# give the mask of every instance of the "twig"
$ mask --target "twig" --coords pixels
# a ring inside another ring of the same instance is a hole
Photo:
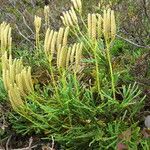
[[[11,139],[12,135],[8,138],[8,139],[6,143],[6,150],[9,150],[9,143]]]
[[[121,39],[122,39],[127,42],[137,47],[142,48],[150,48],[150,46],[138,45],[140,44],[135,43],[132,41],[128,39],[121,37],[123,36],[117,35],[116,36]]]
[[[6,150],[31,150],[36,147],[39,145],[37,145],[31,146],[33,142],[33,138],[32,137],[29,139],[29,143],[28,147],[24,148],[13,149],[9,149],[9,144],[12,136],[10,136],[7,141],[6,144]],[[5,149],[0,149],[0,150],[4,150]]]
[[[146,0],[143,0],[143,6],[145,14],[145,15],[150,22],[150,17],[149,17],[147,8],[146,3],[147,3]]]
[[[51,150],[54,150],[54,144],[55,146],[53,135],[52,138],[52,143]]]
[[[28,148],[31,150],[31,147],[33,140],[32,136],[29,140],[29,144]]]
[[[52,137],[52,142],[47,144],[48,145],[43,145],[42,148],[42,150],[46,150],[44,149],[51,150],[55,150],[55,144],[53,136]]]
[[[22,33],[19,29],[17,25],[16,24],[16,28],[21,36],[26,40],[32,44],[34,47],[34,44],[23,34]]]
[[[31,150],[39,145],[35,145],[31,147],[22,148],[16,149],[10,149],[13,150]]]
[[[33,8],[36,6],[36,1],[34,0],[30,0],[30,2]]]
[[[31,32],[34,36],[34,33],[32,29],[31,29],[27,23],[27,22],[24,16],[22,14],[23,20],[23,21],[26,26]]]
[[[17,8],[16,7],[13,3],[9,0],[10,3],[17,12],[22,16],[24,24],[30,31],[33,36],[34,34],[34,32],[33,31],[28,24],[22,12]],[[30,41],[26,39],[29,39],[24,36],[26,35],[23,35],[19,29],[17,25],[17,30],[19,31],[20,35],[22,35],[23,39],[24,38],[28,41]]]

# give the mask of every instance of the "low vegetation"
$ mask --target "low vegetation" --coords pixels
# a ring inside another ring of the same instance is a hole
[[[118,38],[118,20],[116,20],[117,12],[113,10],[113,4],[106,5],[99,3],[100,11],[92,13],[84,13],[84,4],[79,0],[71,0],[68,9],[62,12],[60,19],[62,23],[58,30],[52,28],[50,24],[50,7],[46,5],[43,12],[45,18],[35,15],[33,23],[35,30],[33,46],[32,50],[27,49],[29,46],[23,47],[23,50],[16,48],[12,41],[16,38],[11,33],[13,29],[9,23],[2,22],[0,26],[1,62],[0,99],[0,105],[5,106],[2,110],[2,117],[4,117],[0,132],[2,142],[6,141],[8,134],[4,121],[6,118],[15,134],[20,136],[27,137],[36,136],[46,141],[51,141],[51,149],[55,149],[53,146],[57,145],[62,149],[94,150],[115,149],[121,150],[126,149],[140,149],[149,150],[150,141],[149,140],[149,120],[147,118],[144,126],[144,119],[148,114],[141,114],[146,111],[148,95],[145,91],[149,89],[149,85],[141,85],[140,75],[136,74],[138,62],[139,59],[143,61],[142,67],[144,70],[144,77],[148,80],[149,72],[148,68],[149,62],[149,53],[140,48],[138,48],[133,52],[123,39]],[[5,111],[5,107],[9,108],[9,112]]]

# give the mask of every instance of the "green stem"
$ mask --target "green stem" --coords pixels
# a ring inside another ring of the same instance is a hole
[[[35,36],[36,40],[36,49],[39,49],[39,32],[36,32],[36,38]]]
[[[52,79],[52,81],[56,94],[57,97],[59,102],[61,105],[62,107],[62,103],[61,103],[58,91],[58,87],[57,87],[55,79],[53,69],[52,64],[51,60],[52,62],[51,57],[49,61],[50,66],[51,67],[49,67]]]
[[[67,89],[68,84],[67,83],[67,79],[66,78],[67,74],[65,70],[63,70],[62,76],[63,90],[64,91],[68,90]],[[71,115],[70,111],[69,104],[70,101],[67,102],[68,116],[70,127],[72,127],[72,122]],[[67,93],[66,97],[68,95]]]
[[[80,16],[81,22],[82,22],[84,27],[86,30],[87,32],[88,29],[86,24],[81,13],[79,14]]]
[[[77,98],[79,99],[79,91],[78,86],[77,75],[75,71],[74,70],[74,74],[73,78],[74,76],[74,81],[76,93]]]
[[[90,53],[86,46],[87,45],[92,49],[91,43],[90,42],[84,34],[80,31],[79,27],[76,28],[71,30],[72,33],[81,41],[83,40],[81,40],[83,37],[85,43],[86,41],[86,44],[83,44],[84,49],[88,52],[89,56],[90,54]],[[77,32],[80,34],[79,36],[77,33]],[[81,37],[82,37],[82,38],[81,39]]]
[[[96,72],[96,80],[98,91],[98,92],[100,95],[101,99],[103,99],[103,97],[101,93],[101,85],[99,75],[99,67],[98,63],[96,49],[97,51],[97,43],[95,40],[95,48],[93,49],[94,53],[95,62]]]
[[[115,87],[114,78],[112,66],[110,52],[110,44],[106,43],[106,53],[109,65],[110,73],[111,79],[111,83],[113,95],[113,98],[116,99],[115,94]]]

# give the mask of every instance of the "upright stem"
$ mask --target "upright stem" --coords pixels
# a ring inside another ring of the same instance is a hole
[[[88,53],[89,55],[90,53],[86,46],[87,45],[92,49],[93,49],[91,44],[91,40],[90,42],[87,37],[85,36],[87,35],[85,35],[81,32],[79,28],[77,28],[70,31],[78,38],[78,39],[82,41],[82,37],[86,43],[87,44],[83,44],[83,46]],[[79,32],[80,35],[77,34],[76,31]]]
[[[52,81],[52,83],[54,87],[58,100],[61,105],[62,105],[62,104],[59,97],[58,89],[55,79],[53,69],[52,64],[51,60],[52,62],[51,57],[49,61],[50,66],[49,70],[50,68],[50,70]]]
[[[39,31],[38,33],[37,31],[35,37],[36,35],[35,39],[36,37],[36,49],[39,49]]]
[[[88,30],[87,26],[83,18],[81,13],[79,14],[80,16],[80,18],[83,24],[85,29]]]
[[[102,100],[103,100],[103,97],[101,93],[101,85],[99,75],[99,67],[97,57],[97,51],[96,53],[97,47],[97,42],[95,41],[94,43],[95,47],[93,48],[94,50],[95,66],[96,68],[96,80],[97,84],[98,92],[99,93]]]
[[[74,74],[73,78],[74,76],[74,81],[76,93],[76,95],[79,99],[79,95],[78,82],[76,72],[74,70]]]
[[[114,78],[112,66],[110,52],[110,44],[108,43],[106,43],[106,53],[109,65],[110,70],[111,82],[112,90],[113,94],[113,98],[116,99],[115,94],[115,87]]]

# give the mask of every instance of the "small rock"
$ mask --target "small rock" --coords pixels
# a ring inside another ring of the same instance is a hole
[[[144,122],[146,127],[149,128],[150,128],[150,115],[149,115],[145,118],[145,122]]]

